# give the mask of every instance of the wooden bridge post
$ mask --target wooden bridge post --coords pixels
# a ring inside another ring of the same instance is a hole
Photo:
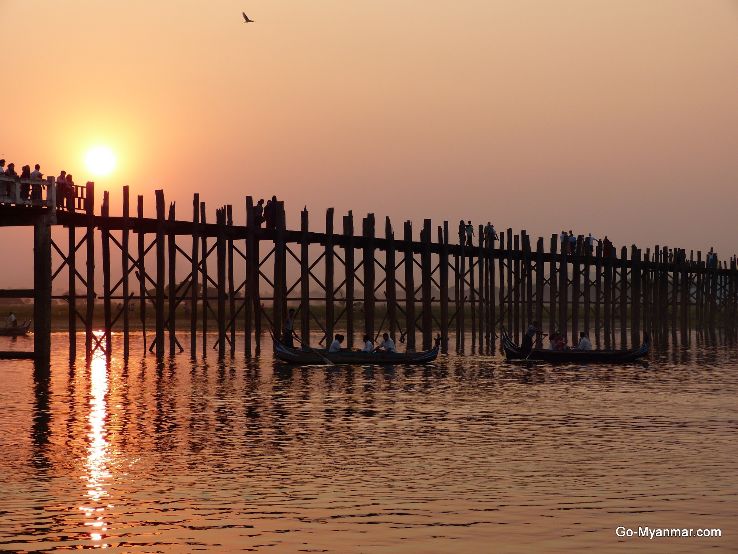
[[[190,357],[195,360],[197,353],[198,304],[200,282],[199,277],[199,225],[199,194],[195,193],[193,197],[193,217],[191,255],[191,279],[190,302]]]
[[[355,281],[355,270],[356,266],[355,259],[354,223],[352,210],[347,215],[343,217],[344,252],[344,290],[345,304],[344,311],[346,322],[346,338],[347,342],[346,347],[353,348],[353,337],[355,328],[354,323]]]
[[[375,219],[374,214],[369,213],[363,220],[363,234],[364,238],[363,259],[363,266],[364,280],[363,291],[364,313],[364,329],[366,334],[373,338],[375,335],[375,229]]]
[[[522,333],[526,331],[528,326],[534,321],[533,292],[533,274],[532,253],[530,237],[526,231],[523,231],[521,235],[523,250],[523,258],[525,281],[525,320],[521,329]]]
[[[485,278],[485,268],[486,262],[484,238],[485,236],[483,224],[478,226],[477,270],[478,276],[477,282],[478,298],[477,313],[478,327],[477,327],[479,351],[481,354],[484,350],[485,342],[485,310],[487,303],[487,296],[486,292],[487,281]],[[425,349],[430,348],[430,341],[429,344]],[[430,244],[428,248],[430,251]]]
[[[430,349],[432,344],[432,326],[433,322],[432,305],[432,284],[431,251],[431,226],[432,224],[430,219],[424,219],[423,228],[421,232],[421,277],[422,317],[421,321],[422,327],[422,348],[426,350]]]
[[[521,253],[520,236],[516,233],[513,238],[514,251],[510,253],[512,254],[510,263],[513,268],[513,321],[514,339],[517,344],[520,340],[521,320],[520,316],[521,296],[521,290],[524,277],[521,271]]]
[[[175,203],[170,203],[169,208],[167,226],[167,233],[168,261],[167,265],[168,271],[168,289],[167,293],[168,321],[169,356],[175,356],[177,344],[176,333],[176,317],[177,297],[176,292],[177,288],[176,277],[176,236],[175,232],[176,216]]]
[[[257,221],[252,197],[247,195],[246,200],[246,278],[244,327],[245,337],[244,349],[246,357],[252,357],[252,337],[255,315],[260,312],[260,304],[258,291],[259,269],[258,238],[261,222]]]
[[[164,249],[165,207],[163,190],[155,190],[156,206],[156,295],[155,318],[156,329],[155,346],[156,356],[159,360],[163,358],[164,354],[164,335],[165,321],[164,308],[165,286],[165,260]]]
[[[396,331],[398,327],[397,310],[396,269],[396,253],[394,235],[390,219],[388,216],[385,222],[385,236],[387,243],[385,266],[386,280],[386,291],[387,313],[389,328],[389,334],[393,341],[396,341]]]
[[[605,348],[609,349],[613,347],[611,340],[612,336],[611,328],[612,324],[612,272],[614,256],[612,250],[603,256],[604,284],[604,324]]]
[[[86,349],[86,358],[88,362],[92,355],[93,333],[93,325],[95,298],[95,245],[94,237],[95,231],[94,208],[94,183],[88,182],[86,186],[85,207],[87,223],[86,234],[86,280],[87,284],[86,297],[86,314],[85,318],[86,330],[86,337],[85,341]]]
[[[630,317],[631,329],[631,344],[634,346],[641,344],[641,286],[642,282],[641,269],[641,251],[633,244],[631,252],[631,313]]]
[[[208,267],[207,259],[208,257],[208,245],[206,207],[205,202],[200,202],[201,245],[202,257],[201,263],[202,279],[202,292],[201,296],[202,310],[202,357],[206,358],[208,353],[207,344],[208,321],[209,301],[208,288],[209,290]]]
[[[441,332],[441,350],[444,354],[448,352],[449,303],[448,284],[449,262],[449,229],[448,222],[444,221],[443,227],[438,226],[438,241],[441,246],[439,261],[440,304]]]
[[[601,343],[600,340],[602,329],[601,317],[602,291],[603,267],[602,242],[599,242],[596,247],[595,254],[595,336],[596,346],[599,347]]]
[[[457,272],[458,290],[457,313],[456,311],[457,325],[457,352],[462,353],[465,351],[465,330],[466,320],[465,316],[466,294],[466,237],[464,224],[462,220],[459,229],[459,242],[460,248],[458,256]]]
[[[497,321],[496,290],[496,256],[494,240],[494,235],[489,237],[489,243],[487,247],[488,261],[489,287],[489,306],[488,340],[488,344],[490,351],[494,350],[496,342]]]
[[[627,270],[628,272],[627,247],[623,246],[621,249],[620,270],[620,341],[621,348],[626,348],[627,344],[627,336],[628,312],[627,314],[628,281]],[[630,264],[632,267],[632,259]],[[636,346],[635,342],[632,346]]]
[[[475,264],[474,260],[475,256],[475,249],[472,241],[467,245],[466,250],[468,253],[468,270],[465,276],[468,275],[469,297],[469,308],[471,319],[471,339],[472,341],[471,348],[473,354],[476,350],[476,341],[477,337],[476,328],[477,324],[476,317],[477,291],[477,286],[475,280]]]
[[[325,262],[325,312],[326,346],[329,346],[334,336],[335,315],[334,296],[335,292],[334,285],[334,231],[334,208],[329,208],[326,212],[326,225]]]
[[[147,294],[145,272],[145,232],[142,226],[139,225],[137,229],[137,265],[138,269],[137,276],[139,283],[139,317],[142,330],[143,346],[144,357],[148,351],[147,344],[146,306],[147,300]],[[144,199],[142,195],[137,195],[137,216],[139,221],[143,219],[144,215]]]
[[[549,336],[553,335],[557,328],[556,300],[557,296],[557,277],[558,273],[556,267],[558,234],[552,234],[550,242],[549,275]]]
[[[583,254],[584,267],[583,272],[583,323],[584,331],[588,336],[591,332],[591,275],[592,246],[592,241],[585,240],[584,245],[582,250]]]
[[[47,374],[50,370],[51,336],[52,269],[51,254],[51,215],[45,215],[38,218],[34,223],[34,304],[33,308],[34,320],[34,353],[37,364],[37,368],[42,369],[42,373]]]
[[[274,261],[274,287],[273,310],[273,323],[275,333],[282,333],[284,326],[284,322],[287,314],[286,285],[286,221],[284,203],[280,201],[277,205],[276,214],[275,244]]]
[[[227,255],[228,307],[228,319],[230,326],[230,347],[229,351],[231,358],[235,357],[237,324],[236,319],[236,307],[234,273],[234,254],[233,231],[233,214],[232,205],[228,204],[226,208]]]
[[[506,317],[507,311],[505,284],[506,280],[505,276],[506,260],[505,247],[506,243],[504,231],[499,233],[499,246],[497,259],[498,263],[497,269],[499,274],[499,288],[498,292],[499,304],[499,314],[498,319],[499,323],[499,327],[506,327],[507,332],[511,332],[511,329],[506,324]]]
[[[415,296],[414,273],[414,258],[412,242],[412,224],[409,220],[404,223],[404,260],[405,282],[405,292],[406,332],[407,350],[410,352],[415,351],[416,342],[415,341]]]
[[[130,339],[129,335],[130,331],[129,308],[130,297],[129,282],[129,264],[130,248],[129,244],[130,240],[129,236],[130,220],[130,199],[129,186],[123,186],[122,199],[123,203],[122,212],[123,226],[121,239],[122,253],[121,262],[122,278],[123,314],[122,312],[123,324],[123,357],[125,361],[129,358],[130,348]]]
[[[218,351],[218,359],[224,359],[226,351],[226,253],[226,219],[225,206],[216,210],[216,215],[217,235],[216,240],[217,294]],[[282,327],[277,327],[278,331]]]
[[[301,340],[304,345],[310,345],[310,273],[309,250],[310,243],[309,236],[309,214],[306,208],[301,211],[301,236],[300,245],[301,249],[300,260],[300,288],[301,300],[300,305],[301,327]]]
[[[517,288],[513,283],[513,260],[514,250],[512,229],[508,227],[507,232],[506,251],[507,265],[506,269],[507,287],[507,327],[512,336],[515,337],[516,328],[514,326],[514,309],[513,305],[515,292]],[[517,343],[518,338],[515,339]]]
[[[72,216],[68,229],[68,256],[67,260],[68,278],[68,331],[69,357],[70,363],[75,360],[76,356],[77,328],[77,314],[76,291],[77,274],[76,259],[76,228],[73,222],[76,209],[75,193],[73,189],[68,197],[67,210]]]
[[[536,286],[535,318],[539,325],[539,330],[543,329],[544,286],[545,282],[544,265],[544,245],[543,238],[537,239],[536,256]],[[542,348],[542,334],[537,332],[535,348]]]
[[[105,346],[104,350],[106,358],[110,358],[112,354],[112,332],[111,334],[112,322],[111,289],[110,262],[110,242],[109,219],[109,191],[104,191],[101,209],[100,227],[101,231],[103,284],[104,329]]]
[[[581,269],[581,255],[584,247],[583,240],[583,236],[578,236],[574,252],[572,254],[572,282],[571,327],[572,346],[578,344],[579,336],[579,318],[582,274]]]
[[[565,338],[567,337],[568,301],[568,241],[563,241],[561,245],[560,259],[558,268],[559,270],[559,283],[558,287],[559,313],[558,318],[560,335]]]

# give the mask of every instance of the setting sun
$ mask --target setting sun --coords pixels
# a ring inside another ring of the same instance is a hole
[[[103,176],[108,175],[115,169],[116,163],[116,159],[115,155],[111,149],[105,146],[98,146],[90,149],[87,153],[85,159],[86,166],[90,172],[97,176]]]

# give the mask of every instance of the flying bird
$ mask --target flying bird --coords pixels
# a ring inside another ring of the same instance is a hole
[[[246,23],[255,22],[249,18],[245,12],[242,12],[242,15],[244,19],[244,22]]]

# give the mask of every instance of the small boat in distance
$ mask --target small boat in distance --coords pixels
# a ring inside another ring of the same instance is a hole
[[[338,365],[423,365],[434,361],[438,357],[440,340],[431,350],[417,352],[404,353],[379,351],[375,352],[367,352],[344,350],[337,352],[329,352],[325,349],[315,349],[295,348],[287,346],[273,336],[274,351],[275,357],[281,361],[291,364],[300,365],[325,365],[327,360]]]
[[[14,337],[27,335],[30,329],[31,321],[29,320],[20,325],[16,326],[12,326],[0,327],[0,336],[7,336]]]
[[[626,363],[635,361],[647,355],[650,349],[650,337],[646,332],[643,344],[635,349],[627,350],[569,350],[557,351],[545,349],[534,349],[528,354],[524,353],[518,345],[514,343],[505,330],[502,330],[502,344],[507,359],[513,361],[541,361],[555,363]]]

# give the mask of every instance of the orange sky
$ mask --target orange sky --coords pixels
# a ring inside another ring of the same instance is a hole
[[[109,144],[118,154],[118,171],[97,183],[113,190],[113,213],[119,212],[119,186],[129,183],[153,210],[153,189],[160,187],[189,216],[192,192],[199,191],[210,206],[232,202],[240,222],[244,195],[277,195],[287,201],[288,223],[298,224],[297,210],[307,204],[321,228],[325,207],[391,216],[399,229],[403,219],[471,219],[548,236],[562,228],[610,236],[616,244],[666,244],[706,250],[713,244],[725,255],[738,251],[734,222],[738,193],[738,4],[732,0],[467,0],[460,2],[405,0],[251,0],[171,0],[111,2],[96,0],[0,0],[2,71],[0,156],[20,164],[40,162],[47,173],[67,169],[80,183],[89,178],[82,163],[86,148],[97,143]],[[16,286],[30,275],[30,233],[1,230],[0,255],[18,260],[16,273],[5,272],[2,286]],[[239,13],[244,8],[256,22],[245,26]]]

